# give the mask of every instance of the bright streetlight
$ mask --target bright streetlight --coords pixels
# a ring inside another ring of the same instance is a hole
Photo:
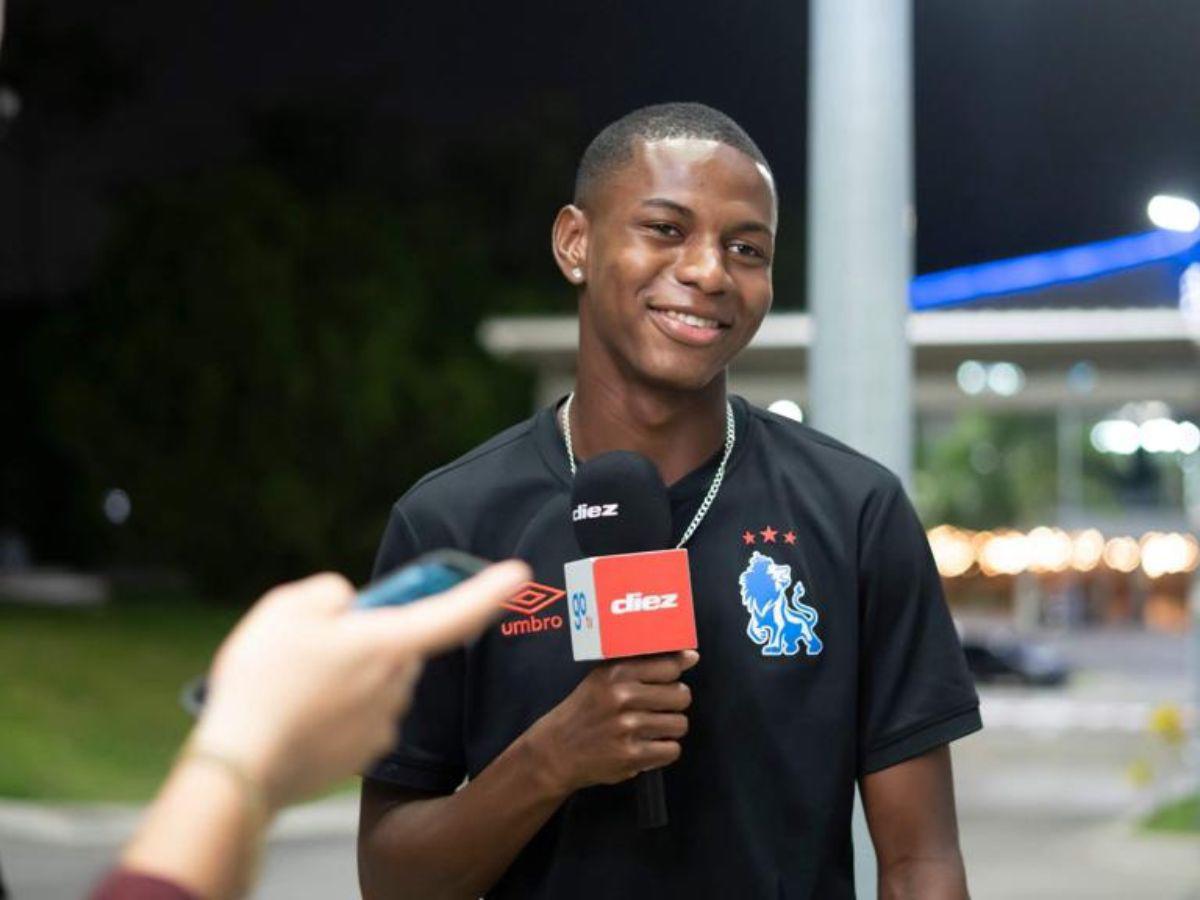
[[[1200,228],[1200,209],[1195,202],[1187,198],[1164,195],[1156,195],[1147,204],[1147,215],[1155,226],[1162,229],[1180,232],[1192,232]]]

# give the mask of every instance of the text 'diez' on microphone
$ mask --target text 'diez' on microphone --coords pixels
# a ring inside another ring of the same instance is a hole
[[[572,651],[576,661],[602,660],[696,649],[697,642],[687,550],[671,548],[672,524],[668,493],[653,463],[641,455],[626,451],[616,451],[596,456],[578,467],[572,495],[572,517],[577,540],[586,557],[565,565],[565,582],[569,604]],[[661,771],[656,769],[637,776],[638,820],[642,828],[660,827],[668,823]]]

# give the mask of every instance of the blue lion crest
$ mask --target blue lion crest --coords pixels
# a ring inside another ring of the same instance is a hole
[[[804,644],[806,656],[816,656],[822,652],[823,644],[815,631],[819,620],[818,611],[800,601],[807,594],[803,584],[798,578],[789,598],[787,589],[792,586],[791,566],[776,563],[770,556],[755,551],[738,579],[742,602],[751,615],[746,635],[756,644],[761,645],[763,656],[793,656],[799,652],[800,645]]]

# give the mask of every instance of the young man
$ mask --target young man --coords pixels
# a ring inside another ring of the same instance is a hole
[[[386,571],[425,549],[453,545],[491,558],[518,556],[531,562],[535,579],[477,644],[428,665],[397,748],[364,781],[359,840],[360,876],[366,900],[399,897],[647,897],[842,898],[854,896],[850,823],[854,782],[860,783],[878,860],[881,897],[963,898],[967,888],[957,837],[948,742],[980,727],[977,704],[923,531],[893,474],[830,438],[726,395],[726,366],[752,338],[772,302],[771,261],[777,221],[775,183],[760,150],[729,117],[699,104],[670,104],[637,110],[607,128],[588,147],[579,166],[574,203],[560,210],[551,233],[555,261],[578,292],[580,331],[575,394],[423,479],[395,505],[376,565]],[[700,651],[589,666],[572,662],[563,591],[563,563],[579,557],[568,510],[574,462],[614,449],[635,450],[655,462],[670,490],[676,538],[688,531]],[[662,766],[671,823],[658,831],[637,829],[632,775]]]

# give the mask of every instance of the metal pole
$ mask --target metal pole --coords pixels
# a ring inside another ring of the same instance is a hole
[[[1058,526],[1065,528],[1075,527],[1082,520],[1083,496],[1083,448],[1081,439],[1083,419],[1077,400],[1073,397],[1057,407],[1057,437],[1058,497],[1059,505]]]
[[[909,0],[812,0],[810,7],[812,39],[809,144],[809,306],[816,326],[810,362],[811,406],[813,425],[887,465],[907,482],[911,464],[911,357],[905,332],[915,216],[912,202],[911,11]]]
[[[810,0],[811,50],[809,142],[808,302],[816,326],[809,366],[809,404],[814,425],[890,467],[905,483],[909,482],[912,454],[911,356],[906,333],[915,215],[912,202],[911,0]],[[870,900],[877,896],[875,859],[860,804],[856,802],[853,826],[857,896]]]
[[[1200,785],[1200,577],[1193,573],[1186,597],[1190,615],[1191,640],[1188,663],[1193,686],[1192,695],[1192,714],[1191,737],[1186,751],[1190,759],[1193,786]],[[1193,532],[1200,532],[1200,461],[1194,455],[1187,458],[1183,465],[1184,493],[1186,512]],[[1200,810],[1198,810],[1196,825],[1200,827]]]

